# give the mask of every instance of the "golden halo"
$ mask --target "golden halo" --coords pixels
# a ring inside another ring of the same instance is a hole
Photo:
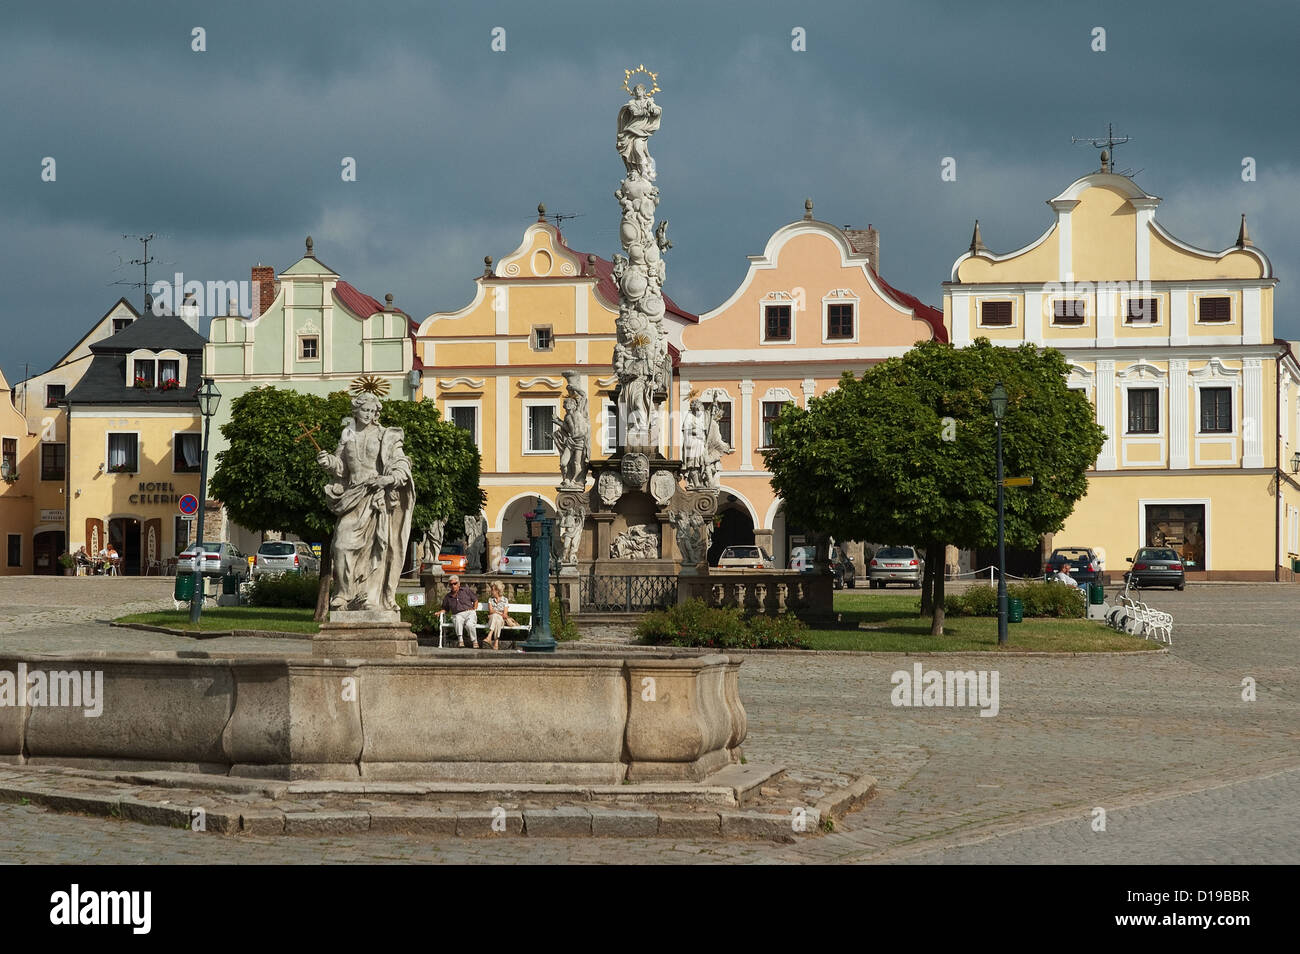
[[[625,78],[621,87],[630,95],[634,92],[630,84],[632,77],[642,73],[650,78],[651,87],[648,91],[649,96],[662,91],[657,82],[657,73],[651,71],[646,68],[644,64],[640,64],[636,69],[625,69]]]
[[[369,393],[379,397],[386,396],[390,389],[390,383],[385,379],[372,375],[364,375],[353,380],[349,388],[354,394]]]

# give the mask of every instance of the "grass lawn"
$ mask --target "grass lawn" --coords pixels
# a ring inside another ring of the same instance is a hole
[[[995,617],[946,617],[944,637],[930,637],[930,620],[917,616],[920,596],[895,594],[884,591],[862,593],[841,591],[834,595],[834,608],[843,621],[832,628],[811,629],[804,635],[812,649],[878,651],[997,651],[997,621]],[[1041,618],[1008,625],[1008,650],[1053,652],[1150,651],[1161,647],[1156,642],[1116,632],[1096,621]]]
[[[133,614],[116,619],[120,623],[136,623],[178,629],[199,631],[246,630],[260,630],[315,634],[320,626],[313,620],[314,610],[308,609],[228,606],[203,610],[198,628],[190,624],[188,609],[179,611],[172,610]]]

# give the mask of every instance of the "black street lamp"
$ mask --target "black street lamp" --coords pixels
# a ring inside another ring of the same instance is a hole
[[[221,395],[210,377],[204,377],[202,386],[197,393],[200,411],[204,419],[203,441],[201,461],[200,487],[194,562],[194,589],[191,597],[190,622],[194,624],[199,623],[203,600],[203,554],[204,520],[206,505],[206,489],[211,418],[217,413]]]
[[[543,501],[539,496],[535,512],[528,523],[531,555],[532,625],[530,636],[520,647],[526,652],[556,652],[556,644],[550,629],[550,557],[552,535],[555,521],[547,512]]]
[[[998,552],[998,646],[1005,646],[1008,641],[1008,602],[1006,582],[1004,499],[1002,437],[1002,423],[1006,413],[1008,402],[1007,391],[1000,381],[992,390],[990,402],[997,432],[997,468],[996,473],[997,487]]]

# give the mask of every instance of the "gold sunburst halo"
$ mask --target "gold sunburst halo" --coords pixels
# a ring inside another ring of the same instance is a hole
[[[625,78],[621,87],[629,94],[633,94],[633,89],[630,83],[632,77],[639,74],[643,74],[650,77],[651,87],[648,91],[648,95],[653,95],[662,91],[657,82],[657,73],[647,69],[644,64],[640,64],[634,69],[625,69]]]
[[[355,394],[370,393],[378,397],[387,395],[391,387],[388,381],[374,375],[364,375],[356,378],[352,381],[349,389]]]

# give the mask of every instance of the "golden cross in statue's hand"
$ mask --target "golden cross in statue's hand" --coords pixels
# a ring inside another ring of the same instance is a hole
[[[295,443],[300,442],[303,437],[308,438],[316,449],[318,453],[323,453],[323,450],[315,440],[313,434],[320,430],[321,425],[316,425],[310,428],[298,421],[303,433],[295,437]]]

